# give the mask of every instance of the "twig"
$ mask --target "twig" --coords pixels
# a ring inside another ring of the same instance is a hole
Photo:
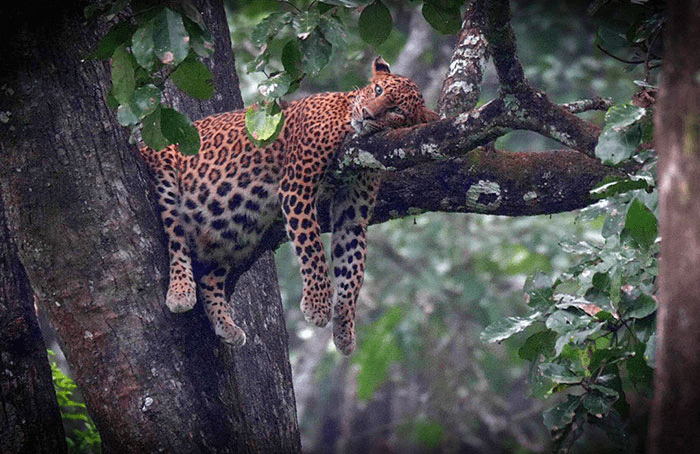
[[[573,102],[560,105],[561,108],[573,114],[575,114],[593,110],[607,110],[613,105],[613,101],[609,98],[603,98],[597,97],[591,99],[575,101]]]

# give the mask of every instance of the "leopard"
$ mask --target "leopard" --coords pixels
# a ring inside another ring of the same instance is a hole
[[[333,158],[347,138],[372,134],[382,130],[409,127],[436,120],[437,115],[426,107],[421,91],[411,79],[392,73],[388,63],[380,56],[371,64],[372,76],[367,86],[350,91],[321,93],[287,102],[283,109],[284,123],[276,139],[266,146],[256,145],[246,133],[245,110],[220,113],[192,122],[200,134],[200,150],[194,155],[181,154],[176,143],[159,150],[142,145],[140,152],[153,178],[161,220],[167,238],[169,261],[169,283],[164,302],[171,312],[180,313],[191,310],[199,297],[216,334],[235,348],[246,344],[246,334],[236,323],[226,300],[226,278],[254,254],[265,233],[281,216],[299,265],[302,282],[301,310],[307,322],[323,328],[333,319],[333,341],[339,351],[347,356],[356,349],[355,316],[358,295],[364,279],[367,248],[367,229],[382,179],[382,170],[359,171],[332,199],[330,252],[333,281],[324,250],[316,203]]]

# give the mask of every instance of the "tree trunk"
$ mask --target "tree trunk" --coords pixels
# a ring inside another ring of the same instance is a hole
[[[662,238],[659,277],[660,293],[654,398],[650,426],[650,453],[676,452],[700,452],[700,388],[697,383],[700,378],[700,255],[700,142],[700,86],[697,81],[700,70],[700,55],[691,44],[700,41],[700,5],[698,1],[676,0],[668,3],[668,22],[664,43],[666,47],[656,117],[656,145],[659,156],[659,180],[661,215],[660,230]]]
[[[168,279],[165,241],[152,195],[152,185],[126,131],[116,125],[115,116],[105,103],[110,77],[107,64],[86,59],[106,29],[84,21],[82,6],[46,4],[41,10],[13,11],[6,16],[3,65],[13,64],[1,71],[2,101],[10,113],[0,141],[0,186],[7,213],[8,224],[40,304],[47,311],[91,414],[101,434],[105,453],[135,452],[299,452],[300,447],[282,307],[271,253],[264,253],[241,278],[234,294],[237,316],[252,339],[242,350],[233,351],[217,339],[200,306],[185,314],[171,314],[163,304]],[[217,53],[213,66],[218,81],[235,73],[223,8],[217,1],[205,7],[215,21],[208,24],[217,41]],[[238,87],[225,82],[212,102],[201,107],[200,115],[241,107]]]
[[[33,293],[6,224],[4,206],[0,197],[0,411],[0,454],[44,454],[65,453],[67,449],[61,416],[52,382],[52,376],[47,357],[46,350],[35,313]]]

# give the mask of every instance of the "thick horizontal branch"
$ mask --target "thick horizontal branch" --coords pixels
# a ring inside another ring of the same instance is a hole
[[[620,171],[604,165],[599,161],[572,150],[533,152],[507,152],[480,148],[471,151],[462,156],[428,164],[423,164],[397,172],[388,172],[384,180],[372,222],[376,223],[417,213],[433,211],[466,213],[470,212],[512,216],[523,216],[555,213],[569,211],[587,206],[595,202],[589,191],[607,177],[621,175]]]

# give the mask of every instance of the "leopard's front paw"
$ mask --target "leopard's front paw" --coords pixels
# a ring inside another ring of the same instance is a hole
[[[225,342],[236,348],[242,347],[246,342],[246,334],[242,329],[233,323],[227,323],[222,321],[215,324],[215,333]]]
[[[166,304],[170,311],[174,313],[182,313],[190,310],[196,305],[196,291],[193,287],[179,288],[170,285],[166,297]]]
[[[319,327],[323,327],[327,325],[331,318],[332,312],[332,306],[330,301],[323,303],[318,302],[314,303],[303,297],[300,306],[300,307],[306,321]]]

